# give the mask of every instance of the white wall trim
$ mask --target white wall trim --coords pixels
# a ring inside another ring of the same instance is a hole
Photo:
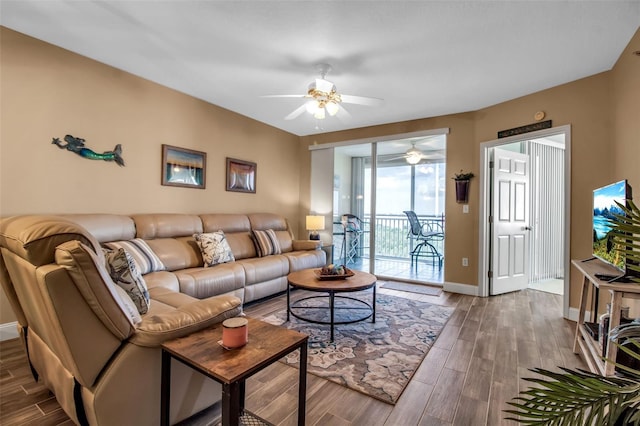
[[[317,143],[309,145],[308,149],[312,151],[315,150],[333,148],[359,144],[379,142],[389,141],[398,139],[436,135],[449,134],[451,130],[448,128],[441,128],[437,129],[433,129],[411,132],[381,136],[371,137],[366,138],[329,143],[317,144]]]
[[[448,282],[443,283],[443,290],[448,292],[455,293],[463,294],[473,296],[478,296],[478,286],[458,283]]]
[[[579,315],[579,309],[577,308],[570,307],[568,310],[568,314],[565,318],[572,321],[577,322]],[[585,320],[589,320],[591,317],[591,311],[585,311]]]
[[[18,330],[18,322],[12,322],[10,323],[0,324],[0,341],[10,340],[19,337]]]

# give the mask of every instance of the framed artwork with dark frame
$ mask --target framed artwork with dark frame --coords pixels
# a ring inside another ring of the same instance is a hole
[[[205,189],[206,183],[206,158],[207,154],[204,152],[162,144],[162,185],[171,186]]]
[[[256,183],[257,163],[230,158],[226,157],[226,190],[235,192],[256,193]]]

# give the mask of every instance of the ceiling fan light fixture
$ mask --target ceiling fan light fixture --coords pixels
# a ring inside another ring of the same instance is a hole
[[[325,107],[327,112],[330,116],[334,116],[338,113],[339,109],[339,106],[337,102],[333,101],[330,101],[326,103]]]
[[[309,100],[305,105],[306,111],[311,114],[315,114],[318,111],[319,107],[318,102],[315,100]]]
[[[406,151],[405,156],[407,163],[414,165],[418,164],[422,159],[423,157],[423,153],[419,149],[415,147],[414,143],[410,149]]]
[[[308,86],[307,94],[289,95],[268,95],[265,97],[302,98],[306,98],[306,102],[284,118],[290,120],[296,118],[306,110],[310,114],[314,116],[316,120],[322,120],[328,116],[335,116],[340,114],[347,118],[351,117],[347,110],[341,106],[341,103],[347,103],[374,106],[380,103],[382,99],[350,95],[343,95],[338,93],[335,83],[325,79],[326,74],[331,70],[331,65],[323,63],[316,66],[322,78],[315,78]]]
[[[414,153],[410,153],[412,154],[407,155],[406,159],[407,163],[412,164],[410,165],[415,165],[419,163],[421,161],[422,157],[420,154]]]

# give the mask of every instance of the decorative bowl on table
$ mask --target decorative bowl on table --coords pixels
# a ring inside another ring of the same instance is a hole
[[[319,280],[339,280],[348,278],[355,275],[353,271],[347,268],[343,265],[332,265],[334,264],[318,269],[314,270],[314,273]]]

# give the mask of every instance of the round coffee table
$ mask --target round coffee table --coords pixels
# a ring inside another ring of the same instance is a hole
[[[318,277],[316,273],[317,269],[307,269],[291,273],[287,277],[288,282],[287,289],[287,322],[291,315],[301,320],[313,323],[330,325],[330,340],[334,341],[334,325],[339,324],[350,324],[372,318],[372,322],[375,323],[376,279],[374,275],[360,271],[355,271],[353,276],[341,279],[323,280]],[[314,319],[295,313],[292,309],[303,309],[300,303],[306,300],[328,298],[328,305],[318,309],[328,309],[330,320],[326,321]],[[336,309],[353,310],[365,310],[364,315],[352,320],[335,321],[335,302],[336,298],[348,301],[349,305]],[[290,293],[291,287],[316,292],[328,293],[326,295],[304,297],[291,304]],[[366,290],[372,288],[372,304],[357,298],[336,294]]]

